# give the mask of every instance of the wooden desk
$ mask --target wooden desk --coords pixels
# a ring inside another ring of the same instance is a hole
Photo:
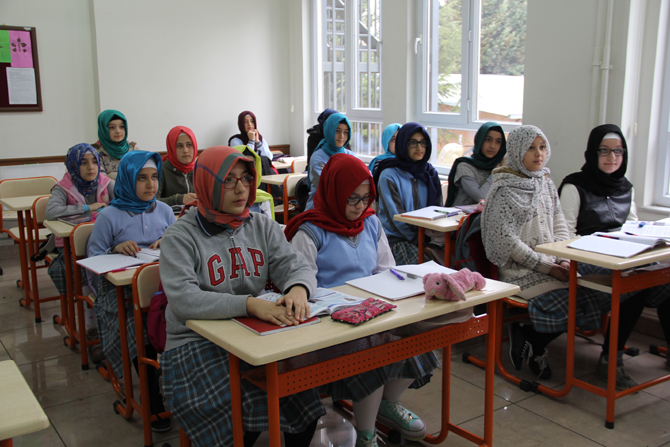
[[[616,392],[616,362],[610,361],[608,365],[608,382],[606,390],[574,378],[574,345],[576,310],[576,293],[578,285],[611,293],[612,297],[610,324],[610,334],[609,359],[616,359],[619,322],[620,294],[640,290],[670,282],[670,266],[662,267],[655,271],[641,272],[628,272],[622,275],[622,270],[637,267],[651,263],[670,260],[670,248],[656,248],[630,258],[620,258],[566,247],[572,240],[551,243],[535,246],[537,252],[549,254],[570,260],[568,335],[566,375],[566,383],[563,389],[557,391],[543,387],[541,391],[554,397],[563,397],[568,393],[573,385],[607,398],[605,427],[614,429],[615,400],[657,384],[670,380],[670,374],[661,377],[622,391]],[[602,281],[603,278],[577,278],[577,267],[578,261],[613,270],[611,281]]]
[[[29,307],[33,298],[31,291],[31,280],[30,273],[34,271],[35,264],[29,260],[30,253],[27,252],[36,245],[31,231],[27,231],[27,235],[28,239],[26,241],[26,229],[31,230],[31,224],[32,220],[31,211],[34,200],[45,195],[34,195],[32,196],[26,196],[0,199],[0,203],[5,209],[17,212],[19,236],[19,248],[21,271],[21,280],[24,290],[25,298],[20,301],[20,305],[27,308]],[[39,305],[39,301],[35,301],[35,321],[41,323],[41,314]],[[37,279],[34,275],[34,286],[37,286]]]
[[[271,194],[271,189],[272,185],[284,185],[284,179],[289,176],[293,175],[295,174],[283,174],[265,175],[261,176],[261,182],[268,185],[268,193]]]
[[[283,157],[282,159],[275,161],[272,162],[273,166],[278,170],[283,169],[290,169],[292,166],[292,162],[298,159],[306,159],[305,155],[301,157]]]
[[[279,398],[353,375],[439,348],[443,348],[443,360],[442,431],[435,437],[428,435],[424,441],[436,444],[443,442],[451,431],[479,445],[492,446],[493,409],[494,350],[496,334],[494,325],[500,305],[496,300],[518,293],[519,287],[487,279],[485,290],[468,293],[468,300],[464,302],[447,302],[416,297],[395,302],[397,309],[358,326],[354,326],[336,322],[326,317],[318,324],[302,328],[261,337],[229,320],[188,320],[185,325],[229,352],[231,391],[235,445],[242,445],[242,416],[239,359],[256,366],[265,365],[265,378],[257,380],[257,369],[243,375],[267,391],[271,446],[280,446]],[[450,345],[476,336],[487,334],[484,438],[479,437],[449,422]],[[389,330],[482,303],[489,303],[489,315],[447,326],[414,336],[391,340],[370,348],[345,354],[288,370],[277,363],[293,357],[360,339],[367,345],[368,337]],[[342,286],[334,289],[356,296],[367,298],[372,294],[350,286]]]
[[[12,438],[22,435],[42,430],[49,427],[49,421],[41,406],[14,361],[9,360],[0,362],[0,447],[12,447]]]
[[[433,230],[444,233],[444,265],[450,268],[451,242],[451,233],[459,228],[459,221],[465,214],[461,213],[455,216],[431,220],[411,217],[407,217],[397,214],[393,216],[394,220],[417,226],[418,228],[418,262],[423,264],[424,256],[424,249],[425,229]]]

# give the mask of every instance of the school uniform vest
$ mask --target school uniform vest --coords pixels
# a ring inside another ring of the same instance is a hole
[[[350,238],[326,231],[307,221],[300,228],[308,233],[314,242],[318,253],[317,258],[317,287],[328,288],[344,285],[346,281],[371,275],[377,264],[377,247],[381,229],[378,219],[373,215],[365,219],[364,230],[356,236]]]
[[[599,196],[578,186],[575,185],[580,195],[580,208],[576,226],[576,233],[579,235],[589,235],[597,231],[611,231],[620,228],[625,222],[630,212],[631,201],[632,197],[632,188],[628,191],[622,194],[606,196]]]

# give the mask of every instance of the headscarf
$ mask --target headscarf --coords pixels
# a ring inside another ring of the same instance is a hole
[[[394,134],[401,128],[401,124],[395,123],[387,126],[383,131],[381,140],[382,146],[385,152],[375,157],[369,164],[369,168],[370,172],[374,172],[374,167],[376,163],[389,158],[395,157],[394,153],[390,152],[389,147],[389,143]]]
[[[363,162],[353,155],[341,153],[333,155],[323,169],[319,184],[314,200],[314,208],[300,214],[291,220],[285,229],[286,238],[290,241],[297,231],[302,223],[309,222],[327,231],[343,236],[352,237],[362,232],[364,228],[364,220],[375,212],[368,206],[358,219],[350,222],[346,216],[347,200],[353,192],[357,188],[366,180],[370,180],[370,195],[377,196],[370,172]]]
[[[256,196],[256,188],[249,188],[249,194],[247,205],[242,213],[237,215],[222,212],[221,208],[224,194],[223,182],[238,161],[246,163],[251,174],[256,178],[257,174],[253,161],[232,147],[222,146],[215,146],[207,149],[201,153],[196,162],[194,173],[194,188],[198,198],[196,205],[201,216],[210,222],[234,229],[242,225],[249,216],[250,212],[249,207],[254,203]]]
[[[197,157],[197,142],[194,133],[188,127],[182,126],[176,126],[171,129],[168,134],[166,139],[167,155],[163,156],[162,160],[168,159],[175,168],[184,174],[187,174],[193,170],[195,165],[195,161]],[[181,133],[184,133],[189,136],[192,142],[194,151],[193,158],[189,164],[183,164],[180,162],[176,152],[176,142]]]
[[[626,141],[619,127],[613,124],[606,124],[595,127],[590,133],[586,150],[584,154],[586,162],[582,167],[580,172],[574,173],[569,175],[564,179],[559,188],[559,195],[563,185],[567,183],[576,185],[596,195],[604,197],[612,195],[619,195],[628,192],[633,186],[625,177],[628,156],[627,145]],[[622,146],[625,150],[622,156],[622,162],[620,167],[614,172],[610,174],[603,172],[598,166],[599,155],[597,151],[604,136],[611,132],[617,134],[621,139]]]
[[[426,204],[433,205],[441,194],[441,186],[439,177],[437,172],[429,162],[432,150],[432,145],[429,134],[422,125],[414,122],[410,122],[403,125],[399,130],[396,139],[396,156],[380,162],[374,174],[374,184],[378,185],[379,178],[384,169],[396,167],[410,174],[417,179],[422,181],[426,184],[428,191]],[[410,159],[408,153],[408,143],[412,136],[418,132],[422,133],[427,142],[427,146],[423,159],[417,162]]]
[[[318,145],[315,151],[322,150],[327,153],[329,157],[337,153],[342,153],[345,147],[349,142],[351,138],[351,124],[346,116],[340,113],[332,113],[326,120],[323,126],[323,132],[324,138]],[[348,126],[349,132],[348,138],[342,147],[336,146],[335,139],[337,128],[339,124],[345,124]]]
[[[482,124],[475,135],[473,153],[471,157],[460,157],[455,160],[451,168],[448,179],[448,191],[445,206],[452,206],[457,195],[458,189],[455,183],[455,177],[458,165],[463,162],[467,163],[481,170],[492,171],[502,160],[506,153],[506,142],[504,132],[501,126],[496,122],[491,122],[493,121]],[[502,136],[502,142],[499,152],[492,158],[487,158],[482,152],[482,147],[490,130],[500,132]]]
[[[119,163],[114,191],[114,199],[108,204],[119,209],[132,212],[138,214],[146,211],[156,199],[155,195],[151,201],[144,201],[139,198],[136,193],[136,183],[138,175],[150,158],[155,162],[158,175],[158,183],[160,184],[162,163],[160,155],[154,152],[140,151],[131,151],[124,156]]]
[[[229,146],[234,138],[238,138],[244,143],[242,144],[247,145],[249,141],[249,137],[245,128],[244,118],[248,115],[252,117],[254,122],[254,126],[255,130],[258,130],[258,125],[256,117],[252,112],[248,111],[242,111],[238,116],[238,128],[241,133],[231,136],[228,141]],[[263,141],[262,135],[258,132],[259,141]]]
[[[271,208],[271,212],[273,220],[274,218],[274,200],[271,194],[259,188],[262,182],[261,176],[256,176],[256,197],[254,203],[261,203],[267,201],[269,201]],[[255,165],[256,172],[262,172],[262,161],[260,157],[256,152],[251,150],[247,146],[241,145],[232,147],[249,158],[253,157],[253,161]]]
[[[318,116],[317,121],[319,126],[322,134],[323,134],[323,127],[325,122],[330,115],[334,114],[339,112],[331,108],[327,108]]]
[[[97,190],[100,175],[100,162],[99,155],[93,147],[85,143],[80,143],[68,149],[65,159],[65,165],[69,176],[73,184],[84,197]],[[93,154],[96,160],[98,167],[98,174],[93,181],[87,181],[82,178],[80,174],[80,168],[84,155],[88,152]]]
[[[521,230],[524,224],[532,218],[538,206],[541,193],[547,181],[554,187],[549,178],[550,170],[545,166],[551,155],[550,145],[546,137],[540,129],[535,126],[525,125],[514,129],[509,135],[507,142],[508,153],[507,158],[507,166],[496,169],[493,173],[493,184],[487,196],[487,203],[482,216],[482,238],[488,259],[498,266],[503,266],[508,260],[516,243],[520,238]],[[542,137],[546,144],[545,165],[539,171],[529,171],[523,164],[523,158],[533,141],[538,136]]]
[[[120,111],[109,109],[100,113],[98,117],[98,137],[99,141],[109,156],[114,159],[121,159],[129,150],[129,144],[127,140],[128,132],[128,125],[125,117]],[[109,122],[115,119],[120,119],[124,122],[125,130],[125,135],[122,141],[118,142],[111,141],[110,134],[108,127]]]

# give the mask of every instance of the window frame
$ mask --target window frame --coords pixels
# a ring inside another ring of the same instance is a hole
[[[659,124],[658,146],[656,178],[654,192],[654,204],[659,206],[670,207],[670,45],[667,45],[666,52],[661,103],[661,114]]]

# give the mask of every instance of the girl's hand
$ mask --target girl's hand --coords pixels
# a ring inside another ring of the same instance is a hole
[[[183,195],[182,204],[185,205],[194,201],[198,198],[197,197],[195,193],[189,193]]]
[[[254,141],[255,143],[257,136],[256,138],[257,133],[256,130],[249,130],[247,133],[247,135],[250,141]]]
[[[160,247],[161,239],[159,239],[153,243],[149,246],[150,249],[154,249],[154,250],[159,248]]]
[[[292,316],[301,322],[306,320],[310,315],[310,310],[307,296],[307,292],[304,287],[296,285],[291,288],[288,293],[277,300],[276,305],[286,304],[286,307],[288,316]],[[292,308],[294,310],[293,315],[291,312]]]
[[[554,264],[551,269],[549,273],[549,275],[553,276],[561,281],[567,282],[569,279],[569,268],[565,267],[564,265]]]
[[[119,244],[114,247],[113,252],[116,253],[123,254],[129,256],[136,256],[134,255],[142,249],[134,242],[134,241],[130,240]]]
[[[300,323],[293,316],[288,314],[288,309],[283,306],[279,306],[274,302],[256,298],[251,296],[247,298],[246,305],[247,313],[267,322],[273,323],[279,326],[284,325],[296,325]]]
[[[98,210],[98,209],[106,206],[106,204],[105,203],[97,202],[89,205],[90,211],[94,211]]]

